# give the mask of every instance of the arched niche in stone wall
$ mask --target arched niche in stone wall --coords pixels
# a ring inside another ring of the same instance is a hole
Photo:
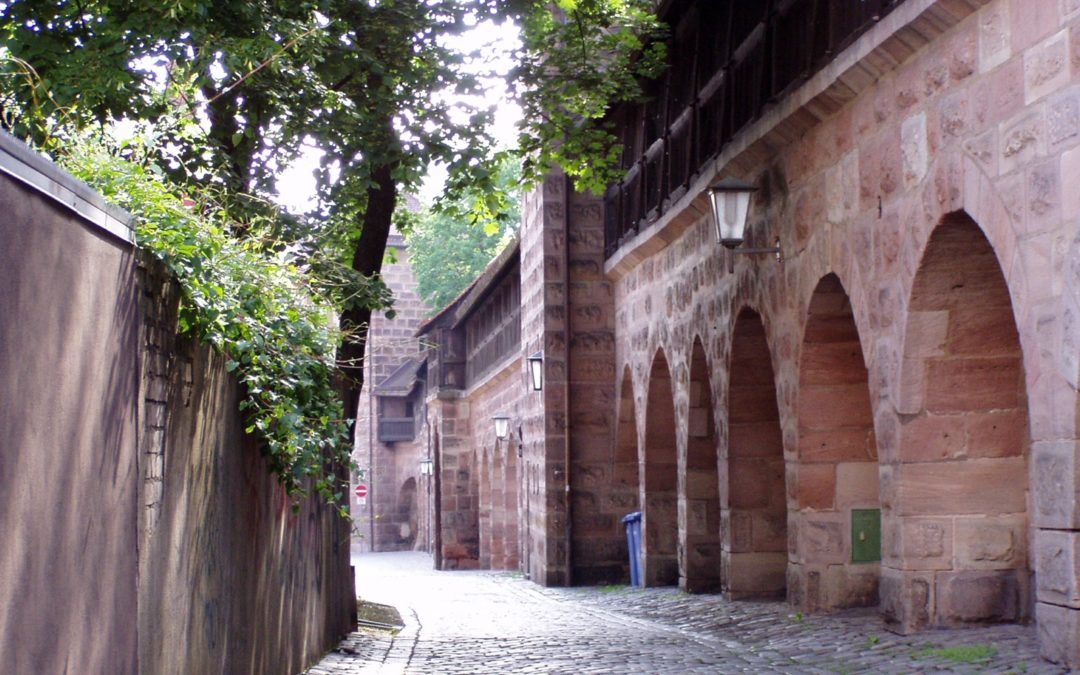
[[[930,236],[913,284],[906,327],[898,408],[900,424],[898,459],[892,468],[891,533],[898,543],[883,572],[882,603],[886,619],[909,631],[926,625],[953,626],[971,623],[1025,620],[1030,615],[1031,577],[1029,558],[1029,488],[1027,458],[1030,434],[1023,356],[1008,287],[993,248],[975,221],[962,211],[946,215]]]
[[[680,588],[688,592],[712,592],[720,589],[721,556],[717,437],[714,416],[708,361],[700,338],[695,338],[691,354],[688,389],[687,450],[685,468],[680,480],[679,513],[680,542],[679,546]]]
[[[723,589],[732,598],[763,597],[782,597],[785,591],[788,556],[787,509],[783,444],[772,359],[763,322],[757,312],[746,307],[738,314],[733,331],[729,372],[728,409],[728,443],[725,488],[721,496],[723,563]]]
[[[675,415],[672,382],[667,360],[662,349],[655,354],[649,376],[645,415],[645,439],[642,456],[643,554],[643,579],[647,586],[675,585],[678,580],[677,542],[678,538],[677,503],[677,485],[678,471]]]
[[[617,432],[613,456],[613,493],[620,506],[627,514],[640,509],[639,453],[637,427],[637,419],[631,368],[627,365],[624,369],[618,405]]]
[[[797,588],[789,594],[804,611],[816,611],[877,604],[881,554],[881,530],[878,459],[868,379],[860,338],[847,292],[836,274],[828,274],[819,281],[809,301],[799,363],[797,418],[798,442],[795,495],[799,533],[789,577]]]

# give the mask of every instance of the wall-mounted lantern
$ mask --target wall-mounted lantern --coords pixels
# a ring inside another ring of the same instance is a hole
[[[419,463],[419,469],[420,475],[428,476],[432,475],[433,471],[433,460],[429,459],[421,459]]]
[[[500,440],[504,440],[508,437],[509,427],[509,417],[504,413],[500,413],[493,416],[492,419],[494,423],[496,439]]]
[[[728,265],[729,273],[733,271],[733,253],[774,253],[778,262],[782,261],[779,238],[776,239],[776,246],[769,248],[760,248],[738,249],[744,239],[751,196],[757,191],[756,187],[733,177],[727,177],[710,186],[708,191],[716,232],[717,241],[729,251]]]
[[[543,388],[543,363],[544,355],[542,350],[534,353],[526,359],[528,366],[530,378],[530,383],[532,391],[541,391]]]

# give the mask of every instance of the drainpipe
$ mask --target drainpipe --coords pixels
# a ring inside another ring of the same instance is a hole
[[[570,375],[572,371],[571,364],[571,337],[570,324],[572,319],[571,304],[569,231],[570,227],[570,192],[573,183],[564,172],[564,273],[565,295],[564,342],[565,351],[564,360],[565,367],[564,380],[564,412],[566,423],[564,434],[564,470],[566,506],[565,547],[566,586],[573,586],[573,573],[572,562],[573,558],[572,519],[573,515],[571,485],[571,398]]]
[[[374,362],[375,346],[370,324],[369,323],[368,338],[368,354],[369,360],[365,365],[368,374],[367,381],[369,404],[369,420],[368,467],[365,480],[369,487],[367,499],[368,503],[369,533],[370,539],[369,552],[375,552],[374,524],[374,498],[376,491],[374,487],[374,465],[373,461],[374,453],[374,428],[377,423],[374,411],[374,401],[373,384],[371,380],[374,376]]]

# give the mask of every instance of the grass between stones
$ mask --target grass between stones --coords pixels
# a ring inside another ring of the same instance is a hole
[[[950,647],[927,647],[912,654],[916,658],[922,658],[926,657],[961,663],[981,663],[994,658],[997,654],[997,650],[989,644],[976,644]]]

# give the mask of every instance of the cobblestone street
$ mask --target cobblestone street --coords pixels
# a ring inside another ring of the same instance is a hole
[[[936,631],[905,637],[888,633],[874,610],[802,618],[782,603],[728,602],[715,595],[685,595],[676,589],[584,588],[542,588],[514,574],[491,572],[435,572],[426,553],[379,553],[354,556],[358,592],[364,600],[396,606],[406,625],[396,637],[356,632],[308,673],[315,675],[366,673],[850,673],[1066,673],[1039,658],[1033,626],[1005,626],[953,631]]]

